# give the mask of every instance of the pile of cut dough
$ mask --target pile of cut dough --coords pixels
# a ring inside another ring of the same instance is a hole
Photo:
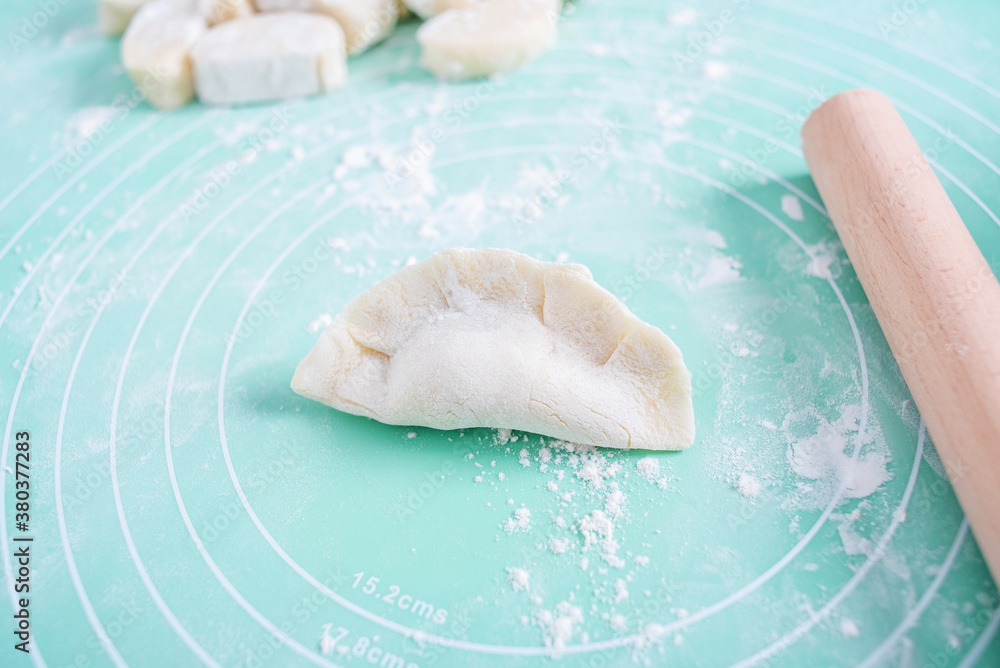
[[[422,49],[422,65],[442,79],[462,79],[512,71],[538,56],[553,44],[563,0],[99,0],[100,25],[107,35],[123,34],[120,53],[126,71],[152,105],[165,110],[185,105],[196,96],[204,103],[221,105],[251,103],[326,92],[345,85],[348,55],[357,55],[390,35],[399,18],[414,14],[426,21],[416,33]]]
[[[410,266],[356,296],[330,324],[296,370],[291,386],[297,393],[343,411],[391,424],[450,429],[478,427],[508,428],[537,433],[577,443],[608,447],[677,450],[691,446],[695,435],[690,374],[676,345],[659,329],[638,319],[626,306],[595,282],[583,265],[548,263],[508,250],[454,248]]]

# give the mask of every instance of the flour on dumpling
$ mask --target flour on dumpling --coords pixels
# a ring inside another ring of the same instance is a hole
[[[610,293],[599,286],[584,266],[541,262],[510,250],[451,249],[404,269],[354,298],[326,329],[296,371],[291,387],[298,393],[344,411],[390,423],[449,429],[476,427],[508,428],[538,433],[578,443],[621,448],[682,449],[693,443],[694,431],[690,377],[677,346],[660,330],[638,319]]]

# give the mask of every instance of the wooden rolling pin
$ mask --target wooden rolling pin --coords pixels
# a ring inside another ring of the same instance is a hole
[[[870,90],[852,90],[830,98],[810,115],[802,129],[803,152],[819,191],[919,409],[995,580],[1000,584],[1000,285],[898,112],[883,94]]]

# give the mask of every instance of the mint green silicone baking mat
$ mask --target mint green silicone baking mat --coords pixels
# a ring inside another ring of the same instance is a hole
[[[566,10],[557,46],[520,72],[488,82],[440,84],[420,68],[412,21],[373,51],[350,61],[349,86],[329,96],[231,110],[190,107],[164,114],[135,101],[113,40],[98,35],[94,3],[82,0],[4,1],[0,100],[0,391],[3,425],[1,662],[2,666],[378,666],[385,668],[468,666],[1000,666],[999,596],[875,318],[809,177],[797,140],[802,120],[822,99],[848,87],[877,86],[896,103],[995,271],[1000,267],[1000,63],[996,44],[1000,5],[990,2],[658,2],[582,0]],[[483,429],[456,432],[389,426],[337,412],[291,393],[290,374],[347,299],[405,265],[452,246],[511,248],[546,261],[582,262],[639,316],[663,329],[678,343],[693,374],[698,440],[683,454],[587,450],[536,435]],[[21,623],[30,629],[29,655],[15,649]]]

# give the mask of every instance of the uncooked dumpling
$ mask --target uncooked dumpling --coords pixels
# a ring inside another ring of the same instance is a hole
[[[695,439],[690,376],[678,348],[661,330],[642,321],[592,279],[589,270],[581,265],[546,263],[509,250],[450,249],[404,269],[350,300],[295,371],[291,386],[297,393],[349,413],[370,417],[385,423],[448,429],[479,427],[510,428],[598,446],[671,450],[687,448]]]
[[[333,18],[318,14],[294,12],[258,14],[225,22],[207,31],[192,49],[191,56],[194,64],[195,84],[199,99],[206,104],[241,104],[314,94],[340,87],[346,79],[344,32]]]
[[[155,0],[145,5],[138,11],[125,32],[120,46],[123,65],[133,82],[144,94],[149,103],[160,109],[173,109],[187,104],[194,96],[190,54],[194,45],[206,30],[206,22],[199,12],[195,0]]]
[[[223,22],[250,15],[254,13],[254,9],[249,0],[199,0],[199,11],[210,27]]]
[[[486,76],[511,71],[536,58],[554,43],[560,0],[489,0],[466,8],[447,10],[428,20],[417,32],[417,39],[422,47],[422,65],[442,79],[461,79]]]
[[[346,36],[346,46],[348,54],[355,55],[386,38],[396,25],[399,15],[397,0],[256,0],[257,10],[265,12],[302,11],[325,13],[335,19],[342,27]]]

